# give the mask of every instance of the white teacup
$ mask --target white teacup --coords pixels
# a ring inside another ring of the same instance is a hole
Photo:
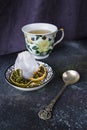
[[[57,29],[59,28],[55,26],[55,25],[47,23],[31,23],[33,24],[29,24],[22,27],[22,31],[23,31],[25,37],[26,47],[31,54],[37,59],[43,59],[48,57],[50,53],[53,49],[55,45],[62,41],[62,40],[64,37],[64,29],[60,28],[62,29]],[[55,41],[56,35],[58,31],[61,31],[62,33],[62,35],[60,39],[56,42]]]

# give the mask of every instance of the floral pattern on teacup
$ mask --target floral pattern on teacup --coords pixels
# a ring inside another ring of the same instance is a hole
[[[29,35],[25,34],[25,38],[26,44],[27,49],[32,53],[36,55],[46,55],[47,54],[52,50],[54,42],[54,37],[56,36],[52,35],[43,36],[41,35],[36,35],[32,36],[34,35]]]
[[[43,53],[41,52],[46,52],[51,49],[52,49],[50,45],[50,42],[48,40],[44,40],[38,43],[38,50],[37,48],[38,52]]]

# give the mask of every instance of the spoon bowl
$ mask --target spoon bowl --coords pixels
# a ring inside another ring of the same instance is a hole
[[[79,81],[80,77],[79,73],[77,71],[73,70],[69,70],[65,72],[64,72],[62,76],[62,78],[65,84],[68,84],[66,85],[77,83],[75,82]]]

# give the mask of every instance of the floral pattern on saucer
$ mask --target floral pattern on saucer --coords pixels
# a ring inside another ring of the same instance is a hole
[[[26,91],[30,91],[37,90],[43,87],[48,83],[50,82],[53,77],[54,73],[53,75],[53,71],[51,67],[52,66],[50,66],[47,64],[43,62],[39,61],[36,62],[40,65],[38,66],[43,65],[47,70],[47,74],[46,78],[42,81],[42,84],[36,87],[28,88],[30,87],[24,87],[26,88],[20,87],[15,85],[10,82],[9,78],[11,74],[14,70],[14,65],[11,66],[7,68],[7,70],[5,72],[5,79],[8,84],[13,87],[20,90]]]

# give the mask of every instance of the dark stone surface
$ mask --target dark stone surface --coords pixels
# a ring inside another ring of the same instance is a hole
[[[53,51],[47,59],[41,60],[47,63],[52,67],[55,72],[54,77],[51,82],[41,89],[34,91],[30,92],[26,92],[19,90],[16,89],[8,85],[5,81],[4,74],[7,67],[13,64],[14,64],[17,54],[12,54],[8,55],[0,56],[0,130],[87,130],[87,40],[82,40],[84,41],[64,41],[60,44],[55,47]],[[40,119],[39,120],[38,114],[39,110],[45,107],[61,88],[63,84],[62,77],[62,73],[69,69],[74,69],[78,71],[80,73],[81,77],[79,82],[67,88],[67,89],[60,99],[58,101],[55,106],[53,110],[53,116],[50,120],[44,121]]]

